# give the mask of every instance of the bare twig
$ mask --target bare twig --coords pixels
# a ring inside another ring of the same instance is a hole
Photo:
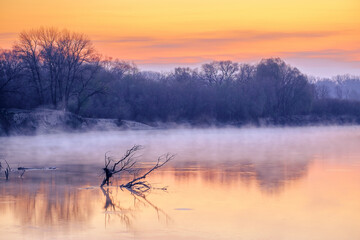
[[[112,171],[115,173],[129,169],[136,163],[134,162],[132,162],[133,157],[136,151],[141,150],[143,147],[140,145],[134,145],[131,149],[127,150],[125,154],[122,159],[121,159],[115,163],[114,163]],[[120,163],[120,169],[116,170],[117,165],[119,165]]]
[[[126,152],[123,157],[119,160],[115,160],[111,157],[106,155],[109,152],[105,153],[105,166],[103,169],[105,176],[103,181],[101,185],[101,187],[105,185],[105,184],[109,185],[110,181],[110,178],[115,174],[119,173],[123,171],[129,172],[134,166],[136,162],[134,159],[134,156],[137,151],[142,149],[142,146],[138,145],[134,145],[133,147],[126,151]],[[113,163],[113,164],[111,168],[111,163]]]
[[[139,180],[145,179],[147,175],[148,175],[155,170],[163,166],[175,157],[175,155],[169,153],[165,155],[159,157],[156,164],[149,170],[146,173],[139,177],[135,178],[131,181],[126,184],[121,185],[120,187],[124,187],[125,188],[135,190],[132,188],[136,187],[136,190],[139,190],[143,192],[146,191],[147,191],[152,187],[145,181],[141,181]]]

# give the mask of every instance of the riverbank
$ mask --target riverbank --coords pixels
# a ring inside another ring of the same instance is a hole
[[[120,130],[144,130],[153,128],[148,125],[132,121],[113,119],[105,119],[85,118],[72,113],[58,110],[42,109],[29,110],[17,109],[0,109],[0,136],[13,135],[26,135],[45,134],[63,132],[101,131]]]
[[[213,127],[222,127],[227,126],[238,127],[251,126],[255,127],[284,126],[318,126],[323,125],[327,126],[334,125],[356,125],[360,124],[360,117],[344,115],[340,116],[316,115],[302,115],[286,116],[274,118],[263,118],[245,121],[238,121],[223,123],[218,121],[190,122],[183,121],[175,122],[162,122],[142,123],[128,120],[112,119],[90,118],[85,118],[72,113],[58,110],[44,109],[27,110],[19,109],[0,109],[0,136],[17,135],[28,135],[45,134],[63,132],[107,131],[126,130],[140,130],[163,129],[169,129],[181,127],[185,128],[198,127],[202,128]]]

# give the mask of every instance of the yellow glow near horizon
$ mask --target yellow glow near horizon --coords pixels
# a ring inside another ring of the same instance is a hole
[[[169,64],[197,63],[205,61],[222,59],[239,60],[250,60],[272,56],[317,59],[315,58],[334,59],[344,62],[358,62],[360,53],[360,16],[360,2],[356,0],[304,0],[300,1],[278,0],[255,0],[251,1],[239,0],[196,0],[102,0],[53,1],[43,0],[0,0],[0,47],[9,49],[20,31],[43,26],[52,26],[85,33],[93,40],[96,47],[102,54],[143,64]]]

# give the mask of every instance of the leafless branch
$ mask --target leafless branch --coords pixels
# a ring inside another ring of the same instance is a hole
[[[149,170],[146,173],[139,177],[135,178],[131,181],[126,184],[120,186],[128,189],[132,189],[134,191],[139,190],[140,190],[140,192],[148,191],[151,187],[146,181],[139,181],[146,178],[147,176],[148,175],[155,170],[163,166],[168,162],[174,158],[176,156],[173,154],[169,154],[169,153],[165,155],[159,157],[156,164]]]
[[[112,171],[115,173],[122,171],[126,171],[126,170],[131,168],[136,163],[134,162],[133,161],[133,157],[136,151],[141,150],[142,148],[142,146],[138,145],[134,145],[131,149],[127,150],[125,154],[122,159],[121,159],[115,163],[114,163]],[[120,168],[117,170],[116,171],[116,167],[120,164]]]
[[[119,173],[123,171],[127,172],[131,170],[134,166],[136,162],[134,158],[135,153],[143,148],[139,145],[134,145],[133,147],[126,151],[126,152],[123,157],[119,160],[115,160],[111,157],[107,155],[108,153],[109,152],[105,153],[105,166],[103,169],[105,176],[103,181],[101,185],[101,187],[105,185],[105,184],[109,185],[110,181],[110,178],[115,174]],[[113,163],[112,167],[111,163]]]

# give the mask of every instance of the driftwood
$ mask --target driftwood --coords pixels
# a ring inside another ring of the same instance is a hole
[[[101,183],[101,187],[105,185],[105,184],[108,186],[110,182],[111,177],[115,174],[122,172],[122,171],[127,172],[131,171],[136,162],[134,158],[135,153],[143,147],[139,145],[134,145],[131,149],[127,150],[123,157],[119,160],[116,160],[109,156],[108,157],[106,152],[105,155],[105,166],[103,169],[105,176],[103,182]],[[112,165],[111,167],[111,163],[113,163]]]
[[[0,161],[0,171],[4,170],[6,180],[10,180],[9,179],[10,172],[20,172],[20,176],[18,177],[22,178],[26,171],[46,170],[55,170],[58,168],[54,167],[45,167],[41,168],[31,167],[18,167],[14,169],[11,169],[10,165],[8,163],[5,159],[3,159],[6,164],[6,165],[5,169]]]
[[[109,153],[105,153],[105,166],[103,169],[105,176],[101,184],[101,188],[102,186],[110,184],[110,180],[115,174],[123,172],[132,173],[134,174],[134,179],[125,184],[120,185],[120,188],[124,188],[128,190],[132,193],[139,196],[143,197],[145,193],[152,189],[151,184],[146,181],[145,179],[150,173],[163,166],[175,157],[175,155],[169,153],[161,156],[158,158],[156,164],[142,175],[138,177],[135,177],[140,170],[139,168],[135,168],[136,161],[134,157],[137,151],[143,148],[139,145],[135,145],[127,151],[122,158],[118,160],[115,160],[107,155]],[[166,190],[166,188],[161,188],[161,190]]]
[[[133,193],[139,196],[143,196],[143,194],[151,189],[151,184],[144,180],[147,176],[148,175],[155,170],[163,166],[175,157],[175,155],[171,154],[165,154],[167,155],[160,156],[157,160],[156,164],[149,170],[146,173],[139,177],[134,178],[133,180],[125,184],[119,186],[122,188],[126,188]],[[166,190],[166,188],[161,188],[162,190]]]

